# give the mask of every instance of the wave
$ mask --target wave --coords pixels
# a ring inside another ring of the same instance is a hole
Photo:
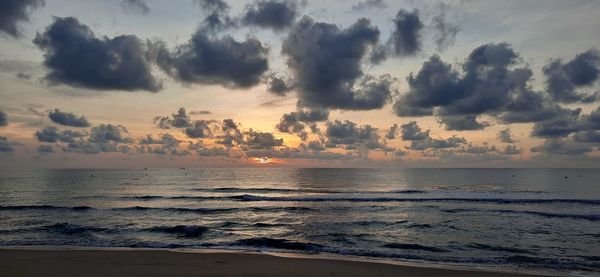
[[[470,202],[483,203],[506,204],[524,204],[565,203],[591,205],[600,205],[600,200],[584,199],[564,199],[560,198],[556,199],[526,199],[504,198],[400,198],[380,197],[376,198],[362,197],[279,197],[261,196],[246,194],[233,196],[225,197],[226,198],[241,201],[271,201],[284,202],[288,201],[295,202]]]
[[[428,246],[420,245],[421,244],[400,243],[388,243],[381,246],[383,246],[383,247],[396,249],[411,250],[415,250],[433,252],[449,252],[445,250],[440,248]]]
[[[62,206],[42,205],[20,205],[16,206],[0,206],[0,210],[14,211],[21,210],[63,210],[84,211],[93,210],[94,208],[87,206],[80,206],[66,207]]]
[[[181,237],[192,238],[196,238],[200,237],[208,231],[208,228],[203,226],[197,226],[177,225],[175,226],[158,226],[142,229],[144,231],[164,233],[171,234],[175,234]]]
[[[471,208],[467,209],[461,208],[456,209],[442,209],[443,212],[450,213],[466,213],[470,212],[489,213],[511,214],[526,215],[531,215],[544,217],[549,218],[557,218],[578,219],[592,221],[600,221],[600,214],[581,214],[553,213],[537,211],[506,210],[493,209],[489,210],[485,209],[479,209]]]
[[[299,188],[247,188],[225,187],[221,187],[217,188],[194,188],[190,190],[195,191],[231,193],[315,193],[332,194],[355,193],[388,193],[407,194],[426,193],[428,192],[423,190],[409,189],[402,190],[382,191],[373,191],[351,190],[343,190],[321,189]]]
[[[292,250],[317,252],[323,249],[323,245],[307,242],[302,242],[294,241],[283,239],[275,239],[263,237],[256,238],[251,238],[238,240],[238,241],[231,244],[233,246],[241,246],[261,248],[268,248],[281,249]]]
[[[477,243],[473,243],[466,246],[468,246],[468,247],[487,251],[498,252],[518,253],[525,254],[533,254],[533,252],[528,250],[517,248],[511,247],[495,246],[484,244]]]

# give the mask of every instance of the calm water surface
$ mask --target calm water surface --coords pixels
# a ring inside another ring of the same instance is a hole
[[[58,170],[0,171],[0,245],[63,245],[119,247],[181,248],[219,248],[338,254],[386,259],[436,263],[553,270],[559,273],[594,274],[600,271],[600,171],[596,169],[147,169],[135,170]]]

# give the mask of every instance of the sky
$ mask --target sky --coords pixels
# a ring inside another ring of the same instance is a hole
[[[263,0],[246,1],[206,0],[153,1],[145,0],[76,1],[70,0],[12,0],[0,2],[0,168],[128,168],[157,167],[589,167],[600,166],[600,16],[600,1],[406,1],[376,0],[330,1]]]

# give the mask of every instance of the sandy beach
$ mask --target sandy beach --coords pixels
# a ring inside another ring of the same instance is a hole
[[[249,252],[179,252],[164,250],[103,250],[91,249],[64,250],[0,249],[0,276],[7,276],[171,276],[335,276],[494,276],[536,276],[536,275],[449,268],[413,266],[363,261],[304,256],[289,257]]]

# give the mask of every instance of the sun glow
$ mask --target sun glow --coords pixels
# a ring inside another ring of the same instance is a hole
[[[270,158],[266,157],[261,157],[259,158],[255,158],[256,162],[260,163],[261,164],[268,164],[272,162]]]

